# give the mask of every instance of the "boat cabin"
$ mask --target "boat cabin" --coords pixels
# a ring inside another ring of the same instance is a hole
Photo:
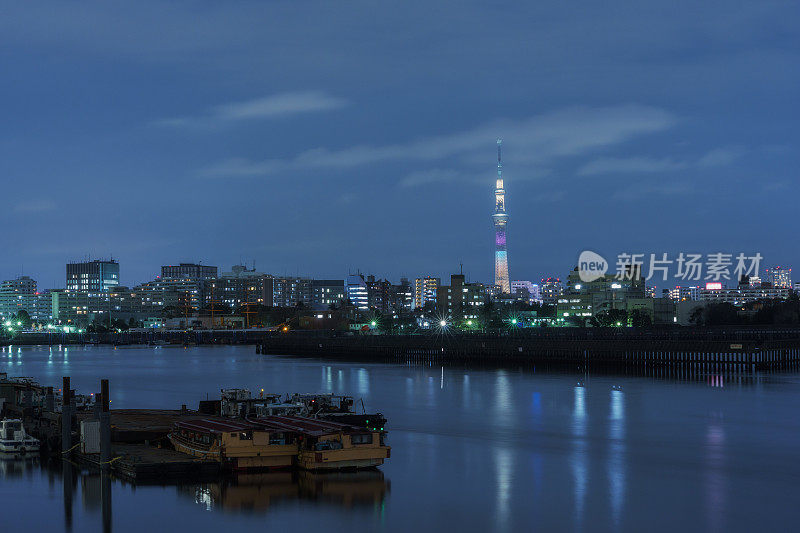
[[[324,470],[372,468],[383,464],[384,460],[390,457],[390,449],[385,440],[386,433],[325,420],[302,417],[282,417],[275,416],[251,420],[256,423],[294,433],[298,435],[298,447],[297,466],[309,470]]]
[[[292,466],[297,452],[297,444],[293,432],[284,429],[246,422],[227,420],[202,419],[176,422],[169,437],[176,450],[205,459],[212,459],[229,464],[234,468],[240,469],[257,468],[279,468]]]

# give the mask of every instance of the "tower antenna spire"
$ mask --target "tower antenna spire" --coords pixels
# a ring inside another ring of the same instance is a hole
[[[497,142],[497,167],[498,176],[499,178],[502,174],[501,153],[502,139],[498,137]]]

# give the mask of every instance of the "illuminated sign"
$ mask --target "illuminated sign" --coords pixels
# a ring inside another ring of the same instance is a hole
[[[722,288],[722,283],[720,282],[707,282],[705,286],[706,290],[721,290]]]

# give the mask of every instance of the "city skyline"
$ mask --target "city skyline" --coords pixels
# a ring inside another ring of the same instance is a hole
[[[464,263],[474,279],[492,280],[492,229],[485,216],[491,197],[493,140],[503,137],[513,225],[513,278],[565,273],[583,248],[608,256],[620,251],[757,250],[774,263],[799,264],[800,255],[780,230],[800,191],[794,175],[797,167],[797,50],[790,24],[797,4],[770,1],[723,10],[704,4],[662,10],[657,3],[574,8],[554,2],[497,9],[472,3],[434,9],[411,3],[401,12],[366,3],[347,9],[311,3],[302,12],[275,4],[245,3],[196,9],[143,2],[128,14],[96,2],[69,9],[52,2],[35,15],[22,5],[8,6],[0,35],[6,54],[0,61],[10,80],[0,91],[8,105],[2,142],[5,230],[0,237],[2,278],[30,273],[46,286],[62,279],[61,263],[87,255],[120,257],[127,279],[147,280],[151,265],[202,256],[211,264],[227,264],[240,257],[266,271],[323,276],[360,269],[396,278],[430,271],[447,273]],[[404,34],[402,47],[390,36]]]

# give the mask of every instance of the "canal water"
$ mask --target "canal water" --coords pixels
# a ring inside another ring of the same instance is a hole
[[[257,355],[251,346],[178,348],[164,347],[11,347],[0,351],[0,370],[14,376],[35,376],[41,383],[57,385],[66,374],[80,393],[98,391],[100,378],[110,378],[112,408],[175,408],[218,396],[220,388],[245,387],[253,391],[345,393],[363,400],[367,411],[380,411],[387,416],[392,458],[377,472],[321,476],[286,473],[243,476],[223,482],[160,486],[135,486],[66,464],[43,464],[39,461],[0,461],[0,502],[2,531],[352,531],[790,531],[800,522],[800,376],[794,374],[729,376],[705,375],[691,381],[537,372],[519,369],[491,369],[351,363]]]

